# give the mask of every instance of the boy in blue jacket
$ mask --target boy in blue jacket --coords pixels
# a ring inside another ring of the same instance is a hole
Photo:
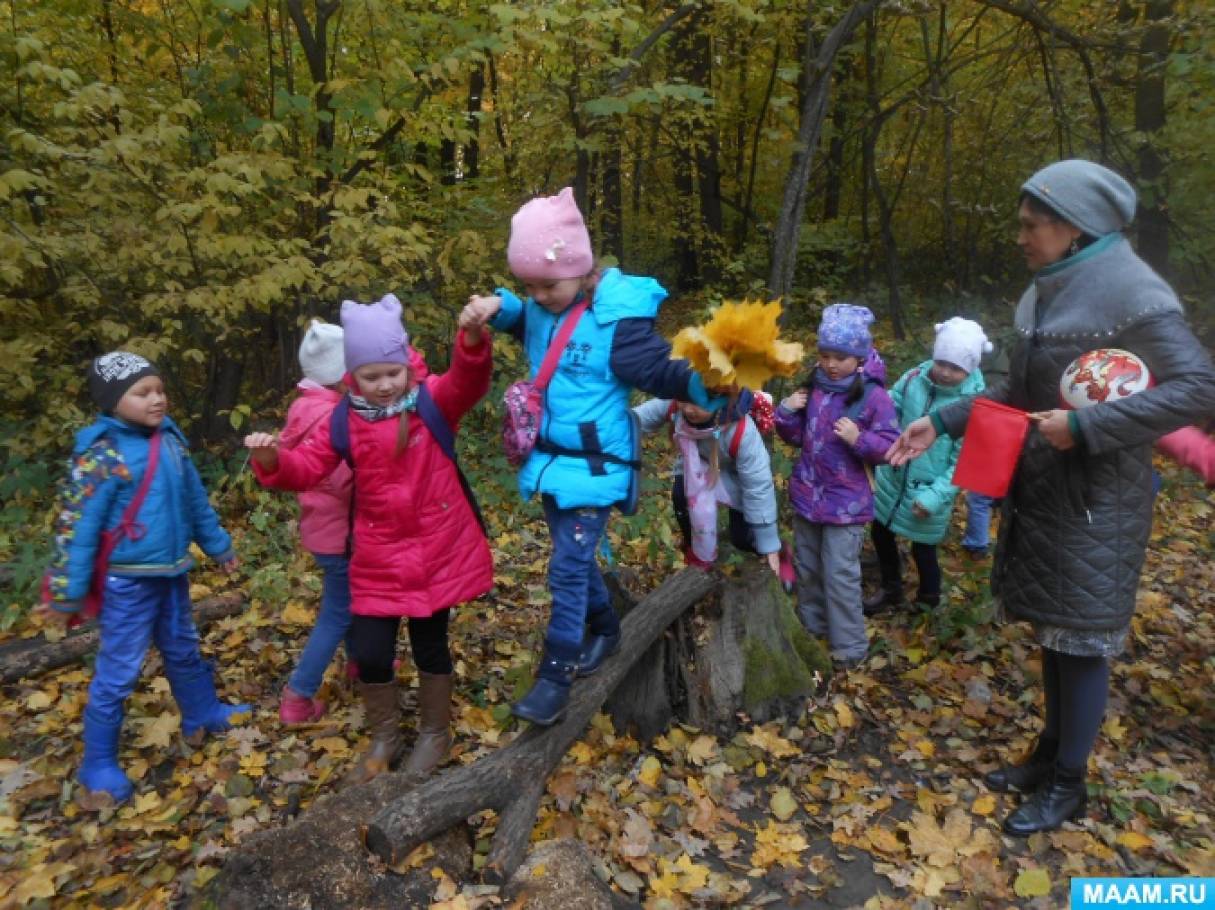
[[[690,401],[712,411],[726,400],[711,396],[686,360],[671,360],[669,344],[654,330],[654,320],[667,292],[652,278],[625,275],[617,268],[596,269],[589,234],[569,187],[556,196],[534,198],[513,215],[507,257],[512,273],[523,282],[526,300],[505,289],[471,298],[465,312],[521,340],[535,377],[553,340],[578,300],[590,301],[559,357],[556,370],[544,393],[543,414],[536,445],[520,469],[519,488],[524,500],[539,492],[553,543],[549,574],[552,609],[536,683],[512,709],[513,714],[538,725],[551,725],[562,717],[574,677],[590,675],[619,647],[620,627],[594,556],[613,504],[631,511],[640,463],[640,434],[628,406],[631,387],[661,398]]]
[[[221,526],[188,453],[185,437],[167,414],[167,397],[155,366],[139,355],[118,351],[94,359],[88,374],[89,393],[102,414],[77,434],[68,478],[63,485],[55,531],[55,557],[45,577],[43,615],[65,622],[79,615],[92,585],[96,558],[105,532],[121,528],[107,566],[99,618],[99,646],[83,720],[84,755],[77,778],[88,791],[107,794],[119,803],[130,797],[134,787],[116,762],[125,701],[135,687],[149,644],[155,642],[162,655],[165,672],[182,714],[182,729],[187,738],[226,730],[236,714],[249,712],[249,705],[227,705],[217,698],[210,664],[201,659],[186,574],[194,562],[188,550],[193,540],[229,573],[236,565],[229,535]],[[128,522],[128,507],[142,485],[150,462],[155,465],[136,515]]]

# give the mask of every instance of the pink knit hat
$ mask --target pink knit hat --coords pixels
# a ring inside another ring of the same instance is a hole
[[[513,217],[507,253],[508,264],[513,274],[520,279],[555,280],[584,277],[592,271],[594,264],[589,235],[571,188],[567,187],[555,196],[534,198],[522,206]]]
[[[345,368],[351,372],[369,363],[391,363],[408,364],[408,336],[402,323],[402,306],[394,294],[387,294],[378,302],[364,305],[348,299],[342,302],[340,316],[343,330]]]

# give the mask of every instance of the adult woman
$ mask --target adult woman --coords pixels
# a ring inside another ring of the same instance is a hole
[[[1135,254],[1121,232],[1135,212],[1135,191],[1114,172],[1086,160],[1065,160],[1041,169],[1022,186],[1018,243],[1035,278],[1017,307],[1015,322],[1019,335],[1008,378],[987,393],[990,398],[1031,412],[1034,423],[1006,502],[991,583],[1006,617],[1029,620],[1042,647],[1045,723],[1028,762],[989,773],[985,779],[991,788],[1032,793],[1004,822],[1005,831],[1018,836],[1055,828],[1085,811],[1085,768],[1104,714],[1109,682],[1109,658],[1121,654],[1132,613],[1151,522],[1151,442],[1215,408],[1215,369],[1207,352],[1189,330],[1174,292]],[[1157,385],[1137,395],[1076,411],[1058,410],[1060,376],[1077,356],[1102,346],[1129,349],[1145,360]],[[963,434],[971,406],[964,401],[910,425],[888,454],[893,465],[918,457],[940,433]]]

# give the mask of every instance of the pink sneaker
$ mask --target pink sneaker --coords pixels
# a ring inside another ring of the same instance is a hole
[[[303,696],[286,687],[283,691],[280,703],[279,716],[282,723],[286,725],[293,725],[313,723],[321,718],[326,713],[326,705],[322,700]]]
[[[779,568],[778,575],[785,592],[791,595],[794,591],[796,582],[796,575],[793,560],[792,547],[787,542],[782,544],[779,554]]]

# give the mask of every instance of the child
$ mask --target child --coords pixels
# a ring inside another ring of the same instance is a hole
[[[352,464],[354,495],[353,547],[350,566],[353,653],[372,742],[346,781],[353,784],[368,781],[394,765],[402,749],[399,701],[393,666],[400,619],[406,618],[415,665],[419,671],[419,734],[405,767],[409,773],[427,774],[445,760],[451,745],[452,664],[447,638],[450,607],[484,594],[493,584],[491,554],[456,465],[447,452],[458,421],[487,392],[492,368],[491,346],[480,321],[462,315],[449,371],[421,382],[411,367],[399,300],[389,294],[373,305],[344,301],[341,310],[349,396],[327,421],[319,423],[311,444],[292,449],[279,445],[270,434],[256,433],[246,437],[258,478],[266,485],[295,490],[309,489],[332,472],[345,457]]]
[[[794,560],[798,578],[798,616],[810,633],[828,638],[833,659],[844,668],[856,666],[866,657],[868,647],[861,604],[860,554],[864,525],[873,518],[873,497],[866,465],[879,463],[899,432],[893,404],[883,387],[885,372],[867,327],[875,320],[867,307],[841,303],[825,308],[818,333],[819,358],[808,384],[784,400],[776,412],[776,432],[787,442],[803,449],[789,481],[789,492],[794,511],[795,546]]]
[[[691,400],[705,408],[714,407],[703,384],[685,360],[670,360],[670,345],[654,331],[653,322],[666,292],[654,279],[628,276],[614,268],[599,272],[594,265],[589,235],[569,187],[556,196],[532,199],[513,216],[507,257],[512,273],[525,285],[526,301],[501,288],[491,297],[472,297],[464,313],[487,319],[522,341],[534,376],[562,319],[575,302],[588,299],[592,306],[580,317],[544,395],[544,411],[537,444],[519,471],[519,488],[525,500],[539,491],[553,542],[548,578],[553,604],[537,680],[526,696],[512,707],[513,714],[543,726],[557,722],[564,710],[574,676],[592,674],[619,645],[620,627],[594,556],[612,506],[634,496],[640,444],[627,403],[630,386],[661,397]],[[590,636],[583,641],[588,619]]]
[[[302,546],[311,553],[323,572],[321,601],[316,623],[281,697],[279,718],[286,725],[314,722],[325,714],[326,704],[315,696],[339,643],[345,639],[348,658],[352,652],[348,632],[351,624],[348,551],[351,511],[351,468],[341,463],[313,489],[299,493],[300,511],[299,527]],[[314,319],[299,347],[299,361],[304,378],[297,387],[301,393],[288,410],[286,426],[280,435],[279,445],[288,449],[316,445],[321,427],[328,422],[343,393],[341,380],[345,372],[342,328]]]
[[[864,613],[870,616],[903,603],[904,598],[896,533],[912,541],[912,554],[920,577],[915,602],[934,607],[940,603],[941,579],[936,547],[948,530],[957,488],[951,483],[962,441],[940,436],[922,458],[902,467],[881,466],[876,470],[875,517],[871,533],[881,572],[881,591],[864,601]],[[932,359],[907,371],[890,390],[901,427],[959,399],[976,395],[986,388],[979,364],[982,354],[992,348],[980,325],[970,320],[955,317],[937,325]]]
[[[734,405],[715,414],[691,403],[652,399],[633,409],[645,434],[670,425],[673,439],[679,451],[674,467],[672,503],[684,540],[684,555],[689,565],[707,568],[715,561],[717,546],[717,507],[720,502],[728,505],[730,542],[739,550],[762,555],[781,580],[792,582],[791,550],[780,542],[776,498],[768,450],[750,413],[754,398],[751,391],[743,389]]]
[[[189,739],[226,730],[237,714],[250,712],[249,705],[228,705],[217,699],[211,665],[201,657],[186,574],[194,562],[188,550],[193,540],[229,574],[237,565],[229,536],[222,527],[188,453],[186,439],[167,413],[168,402],[157,367],[141,356],[119,350],[94,359],[87,376],[90,396],[101,412],[95,421],[76,435],[71,470],[63,488],[56,526],[55,557],[44,582],[43,616],[66,620],[81,612],[94,580],[95,561],[105,533],[116,529],[121,535],[105,566],[104,593],[99,618],[99,645],[83,721],[84,755],[77,778],[86,790],[122,802],[132,795],[134,787],[116,762],[126,699],[134,689],[150,642],[161,651],[166,676],[181,712],[183,733]]]

